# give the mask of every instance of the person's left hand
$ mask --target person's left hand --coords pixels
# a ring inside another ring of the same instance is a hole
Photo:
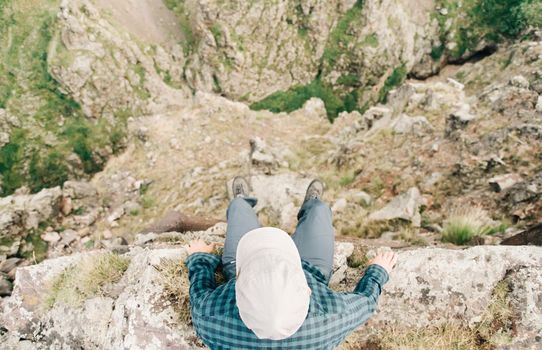
[[[212,253],[212,252],[214,248],[214,244],[208,244],[202,240],[194,240],[190,242],[190,243],[186,248],[189,256],[190,254],[201,252],[202,253]]]

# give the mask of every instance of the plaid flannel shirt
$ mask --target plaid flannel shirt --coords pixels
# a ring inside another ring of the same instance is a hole
[[[332,349],[339,345],[345,337],[368,320],[375,310],[382,287],[388,280],[388,273],[380,265],[370,265],[352,293],[341,293],[331,290],[326,284],[324,276],[319,269],[305,261],[301,261],[308,284],[312,291],[308,314],[301,328],[294,335],[282,340],[259,339],[241,320],[235,297],[235,278],[220,286],[216,286],[215,271],[221,262],[220,258],[214,255],[205,253],[195,253],[188,257],[186,264],[189,270],[190,290],[190,300],[192,307],[192,319],[195,330],[204,343],[214,350],[225,349]]]

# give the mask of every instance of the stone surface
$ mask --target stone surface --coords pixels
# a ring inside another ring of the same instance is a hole
[[[539,349],[542,343],[542,270],[540,266],[521,268],[517,270],[510,272],[506,279],[510,284],[511,291],[509,295],[510,302],[514,315],[515,335],[511,345],[503,347],[503,349]]]
[[[398,133],[409,133],[420,134],[426,131],[431,129],[431,126],[425,117],[421,116],[414,117],[410,117],[405,114],[401,114],[400,117],[395,120],[392,125],[393,130]]]
[[[496,192],[500,192],[509,188],[517,183],[522,181],[521,175],[513,173],[511,174],[505,174],[493,177],[488,181],[492,189]]]
[[[455,139],[459,137],[459,132],[467,127],[470,122],[475,119],[475,116],[471,113],[469,104],[463,103],[454,112],[449,115],[446,121],[445,137]]]
[[[415,227],[419,227],[421,224],[421,217],[419,211],[420,206],[423,201],[419,191],[415,186],[401,195],[396,197],[383,208],[374,212],[369,215],[368,219],[372,221],[387,221],[399,219],[411,222]]]
[[[2,322],[8,330],[11,337],[22,337],[27,341],[34,342],[35,348],[61,349],[74,347],[95,348],[136,349],[200,348],[193,329],[188,325],[179,322],[174,308],[164,291],[160,278],[159,266],[161,259],[183,260],[187,255],[183,248],[132,248],[128,255],[131,259],[130,266],[114,289],[119,291],[114,295],[94,297],[87,300],[79,307],[71,307],[61,304],[43,312],[40,306],[44,299],[50,281],[67,266],[94,252],[49,260],[37,265],[19,269],[12,296],[5,301]],[[420,327],[433,326],[449,322],[451,318],[465,326],[476,324],[490,302],[493,287],[507,277],[513,286],[509,296],[514,310],[517,314],[515,344],[533,344],[533,338],[540,330],[540,306],[539,302],[542,256],[540,247],[479,247],[462,250],[427,248],[399,252],[398,264],[383,292],[377,314],[358,332],[361,337],[368,336],[382,326],[392,324],[401,327]],[[353,243],[337,242],[335,250],[333,285],[343,283],[346,259],[354,249]],[[354,273],[355,277],[346,289],[352,290],[362,274],[359,270],[348,268],[348,275]]]
[[[53,219],[59,214],[62,197],[62,193],[60,187],[53,187],[55,188],[45,189],[36,194],[16,194],[6,197],[0,198],[0,240],[3,242],[0,245],[0,254],[6,254],[8,257],[16,254],[23,239],[30,229],[37,229],[39,224]]]
[[[463,250],[451,250],[431,248],[413,250],[400,253],[397,265],[391,276],[390,282],[385,287],[376,315],[368,323],[368,329],[386,324],[410,327],[421,327],[434,326],[455,320],[465,325],[474,325],[490,302],[493,289],[497,283],[505,278],[508,272],[526,267],[539,272],[542,261],[542,247],[520,247],[506,248],[498,246],[479,246]],[[534,274],[527,284],[534,286],[541,282]],[[537,317],[529,317],[527,322],[537,322]],[[530,310],[535,311],[534,306],[531,302]]]

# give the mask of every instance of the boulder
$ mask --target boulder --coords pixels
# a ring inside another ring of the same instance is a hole
[[[409,133],[420,134],[432,128],[430,124],[425,117],[421,116],[414,117],[410,117],[406,114],[402,114],[392,123],[392,130],[397,133],[404,134]]]
[[[445,133],[445,137],[452,139],[459,139],[459,132],[467,127],[470,122],[475,119],[475,115],[471,114],[470,105],[466,103],[461,103],[457,109],[449,115],[446,121]]]
[[[520,88],[528,89],[530,84],[529,85],[529,81],[523,76],[519,75],[512,77],[509,83],[510,85],[515,87]]]
[[[0,298],[5,297],[11,295],[12,289],[13,288],[12,284],[7,275],[7,274],[0,272]]]
[[[353,192],[348,195],[351,199],[351,200],[364,206],[368,206],[372,203],[372,199],[371,195],[364,191],[360,191],[358,192]]]
[[[417,187],[412,187],[406,192],[396,197],[389,203],[385,207],[370,214],[368,218],[371,221],[390,221],[399,219],[411,222],[413,226],[418,227],[421,225],[421,217],[419,211],[420,206],[423,204],[423,199]]]
[[[285,149],[281,149],[274,147],[270,147],[264,140],[259,137],[255,137],[250,140],[250,154],[251,164],[265,172],[266,174],[270,174],[276,170],[281,166],[287,167],[288,163],[286,162],[285,157],[289,152]]]
[[[542,224],[538,224],[523,231],[506,238],[499,244],[504,245],[515,245],[513,246],[522,245],[533,245],[542,246]]]
[[[306,101],[301,110],[303,113],[311,118],[318,119],[323,119],[327,120],[327,114],[324,103],[321,99],[313,97]]]
[[[538,112],[542,113],[542,96],[538,96],[536,107],[535,107],[537,112]]]
[[[518,174],[513,173],[511,174],[505,174],[496,176],[490,179],[489,180],[489,185],[491,186],[492,190],[496,192],[500,192],[507,189],[511,187],[517,183],[522,181],[522,177]]]
[[[502,205],[508,210],[510,214],[520,219],[524,219],[530,217],[536,222],[542,222],[542,201],[539,200],[542,196],[542,173],[538,173],[533,176],[515,184],[504,191],[501,200]]]
[[[354,244],[347,242],[336,242],[335,245],[333,266],[332,273],[330,280],[330,285],[335,285],[342,282],[346,276],[345,274],[348,268],[347,263],[347,259],[353,254],[354,250]]]

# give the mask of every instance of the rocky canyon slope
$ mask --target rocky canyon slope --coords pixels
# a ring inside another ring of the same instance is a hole
[[[384,246],[399,250],[400,263],[385,289],[378,315],[344,342],[343,349],[395,349],[407,343],[407,348],[535,349],[542,343],[540,292],[542,257],[542,70],[542,3],[535,1],[424,0],[244,1],[143,0],[121,1],[89,0],[0,0],[0,268],[0,348],[170,349],[203,347],[191,327],[187,303],[186,272],[180,263],[187,253],[182,246],[192,237],[223,243],[224,224],[199,232],[150,232],[149,228],[178,213],[215,222],[224,220],[229,198],[229,181],[238,173],[247,177],[259,201],[256,209],[262,223],[293,231],[307,184],[316,176],[327,184],[324,198],[332,208],[337,240],[333,288],[352,290],[370,254]]]

